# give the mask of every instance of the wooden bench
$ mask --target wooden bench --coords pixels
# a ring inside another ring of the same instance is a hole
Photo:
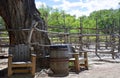
[[[83,57],[81,57],[79,53],[71,53],[69,54],[74,56],[71,58],[69,58],[69,62],[75,63],[73,64],[75,65],[70,67],[73,67],[74,67],[74,68],[77,74],[78,73],[80,72],[80,68],[83,67],[86,69],[88,69],[88,59],[87,52],[83,52],[82,55],[83,53]],[[82,62],[84,63],[81,63]]]
[[[8,62],[8,77],[9,77],[14,73],[30,73],[34,76],[35,75],[36,63],[36,55],[31,53],[30,47],[28,45],[22,44],[18,44],[20,45],[15,45],[15,47],[10,47],[9,51]],[[33,48],[32,49],[33,51]]]

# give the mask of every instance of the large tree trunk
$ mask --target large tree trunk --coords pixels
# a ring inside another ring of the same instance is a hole
[[[46,26],[43,19],[40,16],[40,14],[37,9],[36,9],[34,0],[0,0],[0,16],[2,16],[4,20],[6,25],[6,29],[11,29],[16,31],[8,31],[9,33],[10,40],[10,44],[26,44],[28,43],[28,39],[29,33],[31,31],[20,31],[17,29],[30,29],[36,22],[38,23],[37,28],[41,29],[42,30],[46,30]],[[39,44],[43,44],[45,45],[50,44],[49,37],[48,39],[47,33],[35,31],[34,30],[31,40],[32,44],[34,42],[38,42]],[[35,46],[34,46],[36,53],[37,51],[37,56],[38,58],[45,55],[47,52],[48,54],[48,48],[42,47],[37,45]]]

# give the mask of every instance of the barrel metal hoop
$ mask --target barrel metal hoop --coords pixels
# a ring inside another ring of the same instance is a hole
[[[70,60],[66,57],[67,58],[50,58],[50,62],[65,62],[66,60],[66,62]]]

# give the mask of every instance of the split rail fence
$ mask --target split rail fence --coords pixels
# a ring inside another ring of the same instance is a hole
[[[120,53],[120,30],[119,30],[115,27],[111,29],[108,29],[106,26],[106,29],[100,29],[96,24],[96,27],[94,28],[86,28],[81,25],[78,27],[73,27],[73,28],[62,26],[48,26],[48,31],[46,30],[41,30],[37,28],[36,27],[34,31],[44,32],[48,33],[49,38],[51,42],[51,44],[69,44],[73,46],[76,50],[76,51],[80,52],[82,51],[93,52],[95,53],[97,57],[101,58],[100,55],[101,54],[111,54],[111,55],[113,59],[120,56],[116,55]],[[8,47],[10,46],[9,43],[9,38],[7,30],[8,31],[12,31],[10,30],[0,29],[0,57],[1,57],[7,54],[8,52]],[[31,29],[29,29],[21,29],[21,31],[27,31]],[[51,46],[49,45],[40,45],[42,44],[38,45],[39,46]],[[56,32],[54,31],[58,30],[61,32]],[[72,31],[76,31],[77,32],[72,32]]]

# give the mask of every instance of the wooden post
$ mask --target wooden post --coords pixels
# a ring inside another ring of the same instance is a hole
[[[64,43],[68,43],[68,33],[67,35],[68,30],[66,26],[64,26]]]
[[[114,32],[115,26],[114,28],[115,24],[114,26],[114,20],[112,21],[113,23],[111,30],[111,34],[112,42],[111,40],[112,48],[111,46],[112,50],[111,48],[112,55],[112,59],[116,59],[114,57],[115,55],[114,50],[116,45],[115,44],[115,37]]]
[[[82,39],[83,29],[82,22],[82,18],[80,18],[80,30],[79,43],[80,44],[79,49],[81,51],[83,51],[82,47],[83,45]],[[83,53],[79,53],[81,57],[82,54]]]
[[[105,33],[106,37],[105,48],[108,49],[108,41],[109,43],[108,38],[109,40],[108,35],[108,31],[109,33],[108,28],[109,27],[105,26]]]
[[[99,40],[99,36],[98,25],[97,26],[98,21],[96,17],[96,42],[95,46],[96,44],[95,52],[96,56],[100,59],[102,58],[98,55],[98,50]]]
[[[119,30],[119,37],[118,35],[119,40],[118,51],[120,54],[120,8],[119,9],[119,22],[118,20],[119,24],[118,26]],[[119,5],[120,6],[120,2]]]

